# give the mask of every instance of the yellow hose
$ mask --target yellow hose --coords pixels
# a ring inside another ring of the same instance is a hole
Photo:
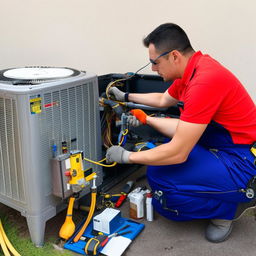
[[[4,241],[4,239],[2,235],[2,232],[0,232],[0,244],[2,249],[5,256],[10,256],[10,254]]]
[[[21,256],[15,249],[10,242],[7,236],[6,235],[4,230],[3,227],[1,220],[0,221],[0,243],[3,250],[5,256],[10,256],[10,254],[8,250],[9,249],[14,256]]]
[[[70,197],[69,203],[68,207],[67,214],[68,217],[72,216],[74,203],[75,201],[75,197]]]
[[[68,207],[66,218],[64,223],[61,228],[59,232],[59,236],[63,239],[67,240],[68,239],[72,236],[75,230],[75,225],[72,219],[73,207],[75,201],[75,197],[70,197]]]
[[[78,242],[78,241],[83,234],[85,230],[90,222],[94,212],[96,204],[96,194],[97,194],[96,192],[92,192],[91,195],[91,204],[89,213],[87,218],[84,224],[77,235],[75,237],[73,240],[74,242]]]

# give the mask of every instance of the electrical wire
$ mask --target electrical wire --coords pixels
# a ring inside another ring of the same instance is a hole
[[[128,129],[125,129],[122,133],[123,136],[127,135],[129,131]]]
[[[128,129],[127,129],[123,130],[123,131],[119,133],[118,139],[119,143],[118,145],[121,146],[125,144],[126,142],[126,136],[128,133]]]
[[[111,163],[113,164],[105,165],[107,164],[103,164],[101,163],[107,159],[105,158],[98,161],[94,161],[90,159],[84,157],[83,159],[86,161],[90,162],[91,163],[105,167],[112,167],[116,165],[117,163],[118,162]],[[122,145],[123,142],[126,135],[127,135],[129,131],[130,130],[126,129],[122,132],[122,138],[119,144],[119,146]]]
[[[106,125],[106,129],[103,130],[103,144],[105,148],[110,148],[108,147],[113,146],[113,144],[111,140],[111,121],[113,117],[113,115],[111,116],[108,114],[106,114],[105,117]],[[106,88],[106,93],[107,99],[110,99],[109,90],[109,89],[115,85],[116,86],[123,86],[123,83],[120,82],[122,82],[132,78],[133,77],[139,72],[152,63],[150,62],[140,68],[134,73],[131,74],[133,75],[127,75],[126,77],[119,79],[116,80],[109,83]],[[120,105],[126,106],[126,102],[114,101],[118,103],[117,104],[116,107]],[[103,106],[107,106],[104,104],[104,100],[100,100],[100,104]]]
[[[118,79],[109,83],[106,89],[106,94],[108,99],[110,99],[109,93],[109,89],[114,85],[117,84],[115,83],[120,83],[119,85],[115,85],[118,86],[123,86],[123,84],[121,83],[120,82],[126,81],[127,80],[132,78],[133,77],[139,72],[145,68],[152,63],[150,62],[147,63],[147,64],[140,68],[134,73],[131,74],[133,75],[130,75],[124,78],[120,79]],[[120,104],[125,104],[122,102],[116,101]]]
[[[111,121],[113,117],[114,116],[107,113],[103,115],[105,116],[106,128],[103,133],[103,145],[107,148],[109,148],[111,146],[113,146],[113,144],[111,140]],[[132,78],[133,77],[139,72],[152,63],[150,62],[145,65],[137,70],[135,73],[124,78],[118,79],[109,83],[106,88],[106,93],[107,99],[110,99],[109,90],[112,86],[116,85],[117,86],[123,86],[123,83],[120,82],[122,82]],[[98,162],[87,159],[83,159],[85,160],[95,164],[101,165],[107,167],[111,167],[115,165],[113,162],[114,165],[104,165],[99,163],[103,161],[98,161]],[[126,140],[125,141],[125,136],[128,132],[128,128],[127,130],[127,133],[122,135],[119,145],[122,145]],[[114,101],[118,103],[113,107],[117,107],[119,105],[118,104],[126,106],[124,102],[116,101]],[[104,104],[104,100],[100,100],[100,104],[103,106],[107,106]]]
[[[138,152],[139,152],[144,148],[146,147],[146,142],[138,142],[140,143],[136,143],[135,146],[136,147],[140,146],[137,151]]]
[[[139,72],[145,68],[152,63],[150,62],[147,63],[147,64],[137,70],[131,77],[134,76]]]
[[[140,152],[144,147],[145,149],[146,145],[143,145],[142,148],[141,146],[137,152]]]
[[[107,165],[108,164],[102,164],[101,162],[105,161],[107,159],[105,158],[99,161],[94,161],[87,158],[84,158],[84,160],[94,164],[99,165],[105,167],[112,167],[116,165],[118,163],[116,162],[115,162],[111,164]]]
[[[111,120],[113,119],[114,113],[110,112],[107,112],[105,115],[106,128],[103,131],[103,144],[105,148],[108,148],[113,145],[111,139]]]
[[[106,88],[106,93],[107,99],[110,99],[109,90],[110,88],[116,84],[116,86],[123,86],[123,84],[119,82],[123,81],[127,81],[125,80],[130,79],[130,77],[126,77],[128,78],[124,78],[113,81],[108,84]],[[117,84],[118,83],[120,84]]]
[[[138,142],[140,143],[136,143],[135,146],[142,145],[140,144],[145,144],[145,142]]]

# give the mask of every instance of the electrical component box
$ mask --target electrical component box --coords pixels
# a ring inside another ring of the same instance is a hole
[[[111,208],[106,208],[104,211],[93,218],[93,229],[97,231],[102,232],[105,234],[110,234],[114,232],[120,225],[121,221],[121,214],[120,210],[118,210]]]
[[[59,198],[65,199],[71,196],[73,192],[71,191],[73,190],[69,189],[68,182],[69,178],[65,175],[65,173],[70,167],[69,154],[63,154],[61,155],[60,155],[55,158],[51,159],[52,173],[52,179],[53,189],[52,191],[54,196],[61,197]]]

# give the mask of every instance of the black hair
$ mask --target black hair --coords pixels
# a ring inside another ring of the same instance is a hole
[[[146,37],[143,39],[143,43],[145,47],[149,47],[150,44],[153,44],[158,51],[161,52],[176,50],[180,51],[184,54],[188,52],[193,51],[191,44],[187,35],[183,29],[177,25],[173,23],[166,23],[159,26],[154,30]]]

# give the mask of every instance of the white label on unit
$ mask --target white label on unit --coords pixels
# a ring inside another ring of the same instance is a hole
[[[65,164],[66,170],[70,169],[71,167],[70,158],[69,158],[65,160]]]

